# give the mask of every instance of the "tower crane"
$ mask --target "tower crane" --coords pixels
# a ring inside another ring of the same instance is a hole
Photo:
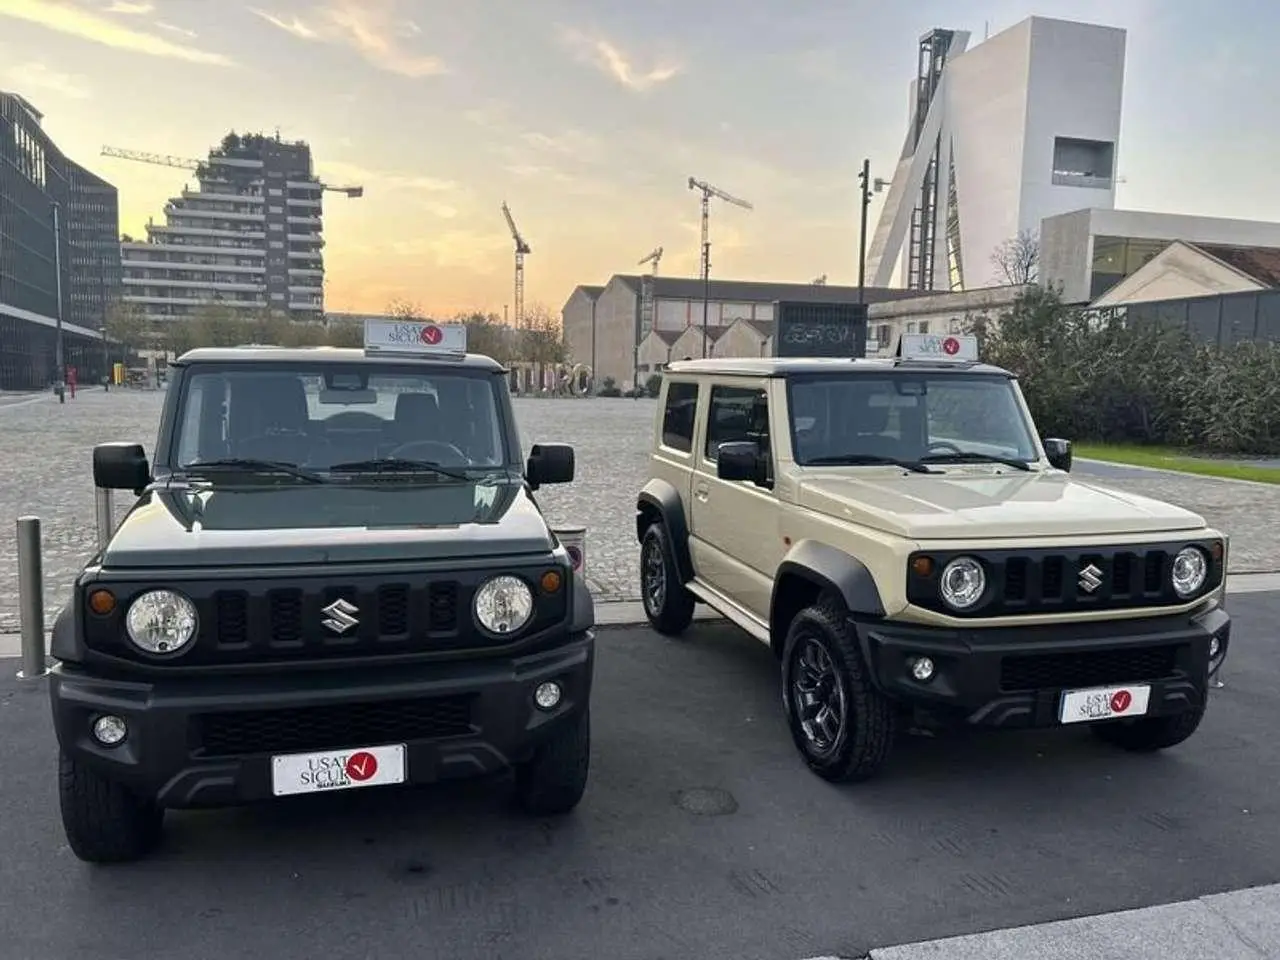
[[[663,255],[664,251],[663,247],[659,246],[648,255],[638,262],[638,266],[643,266],[648,263],[653,263],[653,268],[652,273],[656,276],[659,271],[660,261]]]
[[[531,248],[520,233],[505,200],[501,208],[511,233],[514,244],[514,318],[516,328],[520,328],[524,321],[524,255],[531,253]]]
[[[104,145],[100,155],[133,161],[189,170],[196,170],[202,165],[201,161],[177,156],[150,153],[124,149]],[[359,198],[363,196],[364,190],[363,186],[333,186],[321,183],[323,191],[343,193],[349,198]]]
[[[709,219],[711,198],[715,197],[747,210],[754,210],[752,204],[691,176],[688,179],[688,189],[700,191],[701,195],[701,276],[704,290],[703,305],[703,337],[702,354],[704,358],[708,355],[708,325],[710,261]]]

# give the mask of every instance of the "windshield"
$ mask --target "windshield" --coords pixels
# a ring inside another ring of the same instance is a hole
[[[881,376],[861,374],[795,380],[789,385],[792,440],[795,461],[801,465],[849,461],[960,462],[997,458],[1023,462],[1037,460],[1036,448],[1012,380],[999,376],[892,372]]]
[[[506,462],[494,377],[420,366],[366,368],[359,365],[254,364],[193,368],[186,377],[177,418],[174,461],[179,470],[203,463],[234,461],[266,461],[320,471],[338,467],[377,470],[379,460],[419,461],[453,469],[494,468]]]

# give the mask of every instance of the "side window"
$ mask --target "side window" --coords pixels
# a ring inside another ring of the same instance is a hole
[[[743,441],[754,441],[758,443],[762,454],[770,456],[770,443],[767,399],[763,389],[715,386],[711,393],[705,453],[706,459],[714,462],[717,458],[719,444],[726,442]]]
[[[662,445],[687,453],[692,451],[693,436],[698,395],[698,387],[697,383],[673,382],[668,385],[663,418]]]

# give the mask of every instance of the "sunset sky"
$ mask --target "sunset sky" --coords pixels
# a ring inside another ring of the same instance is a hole
[[[0,88],[23,94],[45,113],[45,127],[67,154],[119,186],[123,231],[139,233],[190,174],[99,156],[102,145],[199,158],[229,130],[273,132],[310,142],[323,179],[367,188],[362,200],[326,194],[327,306],[332,310],[375,311],[403,297],[438,315],[471,308],[499,312],[511,301],[512,244],[499,208],[506,199],[534,252],[527,259],[527,301],[557,311],[576,284],[602,282],[662,245],[664,275],[697,274],[698,201],[685,185],[690,174],[753,202],[754,212],[719,205],[712,216],[713,272],[717,277],[805,282],[825,272],[832,284],[856,281],[856,171],[864,155],[887,178],[902,147],[917,37],[933,27],[968,29],[976,42],[1032,14],[1104,23],[1130,30],[1118,202],[1121,207],[1280,221],[1280,191],[1275,190],[1280,105],[1273,65],[1280,6],[1266,0],[911,0],[644,0],[0,0]]]

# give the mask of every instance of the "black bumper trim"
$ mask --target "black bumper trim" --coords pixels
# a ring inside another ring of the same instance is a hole
[[[333,720],[311,727],[327,740],[305,747],[293,728],[290,753],[384,745],[390,742],[406,743],[406,782],[416,784],[457,777],[498,773],[528,757],[539,743],[569,719],[587,709],[593,680],[594,632],[588,630],[557,648],[518,658],[389,668],[381,667],[271,675],[161,680],[106,679],[67,664],[58,664],[51,673],[50,695],[56,734],[63,753],[167,807],[220,807],[273,798],[269,749],[232,756],[210,755],[201,733],[208,718],[241,715],[245,727],[278,721],[279,715],[428,701],[467,701],[466,729],[459,728],[455,714],[449,727],[419,728],[426,736],[383,739],[378,742],[331,742]],[[129,727],[125,741],[113,747],[102,747],[89,733],[94,719],[105,712],[123,717]],[[539,683],[553,679],[560,683],[564,697],[554,710],[545,713],[534,706],[531,695]]]
[[[1060,698],[1063,690],[1142,683],[1152,686],[1148,716],[1172,714],[1200,707],[1206,700],[1210,671],[1217,672],[1228,653],[1231,621],[1224,608],[1216,605],[1195,614],[1041,626],[968,629],[935,628],[898,622],[851,619],[877,688],[895,700],[943,718],[981,727],[1057,727]],[[920,655],[933,660],[936,674],[923,683],[912,677],[909,663]],[[1046,657],[1046,670],[1006,670],[1006,660],[1028,661]],[[1010,687],[1011,678],[1036,676],[1035,687]],[[1210,642],[1217,637],[1220,647],[1217,657],[1210,661]]]

